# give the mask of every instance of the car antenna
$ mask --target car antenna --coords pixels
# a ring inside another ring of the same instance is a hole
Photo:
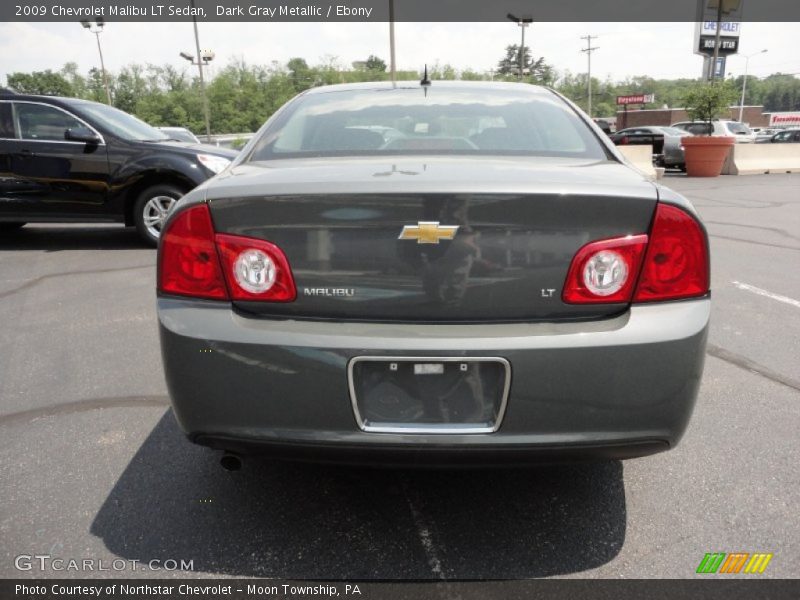
[[[425,64],[424,68],[424,72],[421,82],[420,80],[420,84],[424,89],[426,98],[428,89],[431,85],[431,81],[428,77],[427,64]]]
[[[423,77],[419,84],[422,86],[430,86],[431,82],[428,77],[427,64],[425,64]]]

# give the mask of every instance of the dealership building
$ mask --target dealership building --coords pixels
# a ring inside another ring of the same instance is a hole
[[[678,122],[692,120],[684,108],[660,108],[662,109],[618,110],[616,117],[616,128],[621,129],[625,128],[651,125],[658,126],[667,126]],[[800,127],[800,112],[764,112],[762,104],[755,106],[744,106],[743,111],[742,121],[752,127]],[[724,119],[739,120],[739,106],[731,106],[729,110],[729,114],[722,117]]]

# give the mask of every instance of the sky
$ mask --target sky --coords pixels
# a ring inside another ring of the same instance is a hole
[[[587,68],[586,53],[580,51],[586,42],[579,38],[588,34],[599,36],[591,43],[598,48],[592,55],[592,74],[596,78],[618,80],[643,74],[656,78],[700,77],[703,58],[692,53],[695,23],[591,23],[535,23],[526,30],[526,42],[535,57],[542,56],[560,72],[585,73]],[[249,63],[266,64],[276,61],[283,63],[293,57],[304,57],[312,66],[332,57],[345,66],[374,54],[388,61],[388,23],[205,23],[199,23],[201,48],[216,52],[211,74],[232,60],[243,59]],[[396,23],[397,66],[399,70],[421,70],[424,64],[449,63],[458,69],[491,70],[503,56],[505,45],[520,42],[520,29],[514,23]],[[76,62],[83,73],[100,62],[94,37],[77,23],[5,23],[0,23],[0,86],[9,72],[59,69],[68,61]],[[110,22],[100,36],[107,68],[112,72],[131,62],[160,64],[169,63],[184,69],[192,68],[178,53],[185,50],[195,55],[192,23],[120,23]],[[797,23],[743,23],[739,55],[728,59],[726,71],[736,76],[744,72],[746,55],[767,49],[769,53],[756,55],[749,62],[749,75],[763,76],[777,71],[800,75],[800,55],[796,47]]]

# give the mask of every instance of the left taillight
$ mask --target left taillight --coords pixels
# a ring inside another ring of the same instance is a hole
[[[225,300],[229,298],[221,266],[215,245],[213,225],[207,205],[201,204],[182,211],[172,219],[163,233],[159,249],[159,290],[164,293],[201,298]]]
[[[253,238],[223,234],[216,234],[216,241],[228,286],[233,300],[281,302],[290,302],[296,299],[296,290],[291,270],[287,258],[279,247],[267,241]]]
[[[573,304],[606,303],[628,303],[631,299],[648,239],[647,235],[641,234],[597,241],[587,244],[578,250],[570,266],[562,295],[563,302]]]
[[[175,215],[162,235],[160,246],[158,282],[160,292],[205,299],[280,302],[290,302],[296,299],[296,289],[288,260],[279,247],[265,240],[234,235],[215,233],[207,204],[201,204],[182,211]]]

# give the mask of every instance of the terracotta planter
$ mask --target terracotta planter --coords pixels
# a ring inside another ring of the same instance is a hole
[[[735,137],[711,136],[686,136],[680,141],[684,147],[687,175],[694,177],[715,177],[720,175],[725,161],[730,151],[731,146],[735,143]]]

